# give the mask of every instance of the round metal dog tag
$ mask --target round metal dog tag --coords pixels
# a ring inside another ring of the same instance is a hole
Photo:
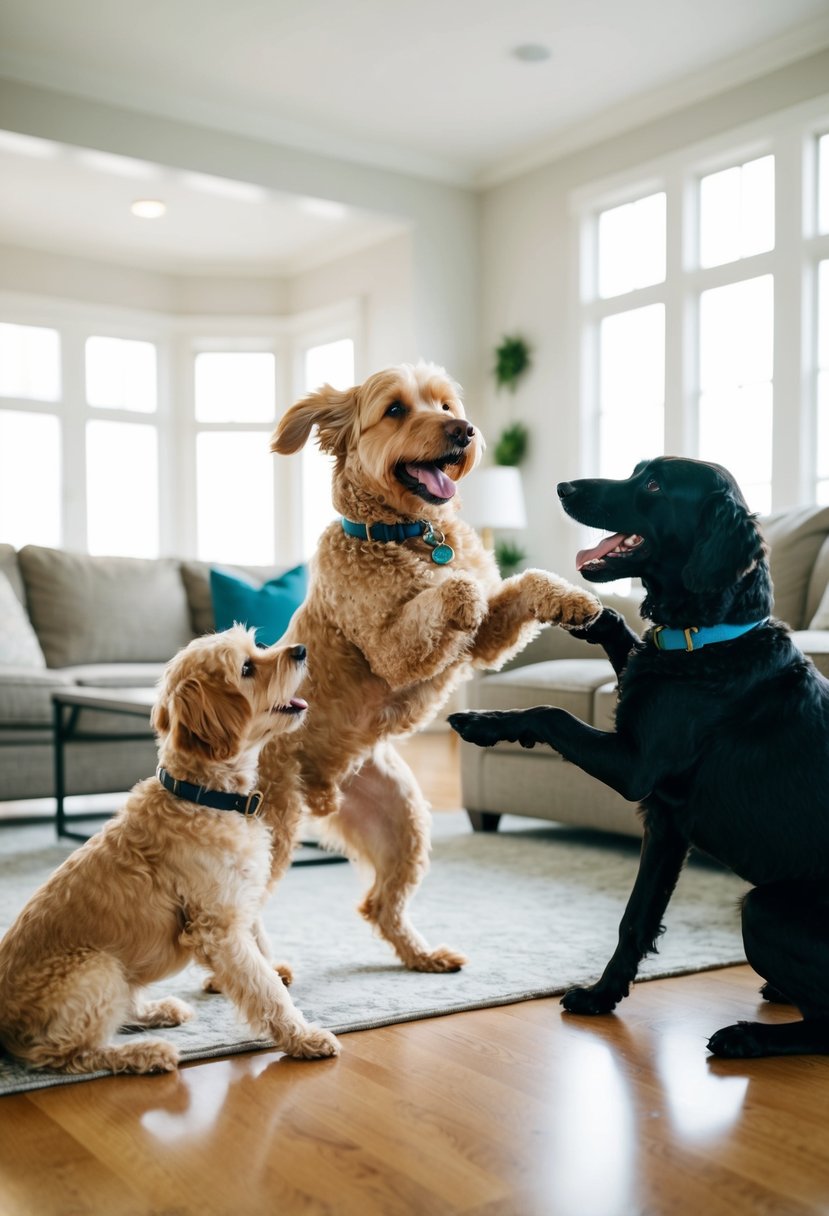
[[[447,564],[454,558],[454,551],[448,544],[437,544],[432,550],[431,555],[432,561],[438,564]]]

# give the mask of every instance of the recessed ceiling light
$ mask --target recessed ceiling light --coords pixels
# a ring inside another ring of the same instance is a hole
[[[132,214],[140,218],[153,219],[162,217],[166,212],[166,204],[159,200],[153,199],[140,199],[133,202],[130,209]]]
[[[522,62],[529,63],[534,63],[546,61],[550,58],[552,53],[549,47],[545,45],[537,43],[526,43],[516,47],[511,51],[512,56]]]

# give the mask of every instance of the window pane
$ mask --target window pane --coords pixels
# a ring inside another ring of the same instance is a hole
[[[829,369],[829,260],[823,260],[818,267],[818,331],[817,358],[818,368]]]
[[[628,477],[639,460],[662,453],[664,446],[664,381],[665,313],[663,305],[653,305],[604,318],[600,330],[600,387],[599,392],[600,470],[601,476]]]
[[[772,276],[764,276],[704,292],[700,299],[700,358],[699,457],[724,465],[736,477],[752,511],[768,512],[771,504],[772,447],[773,294]]]
[[[0,327],[0,395],[11,397],[49,401],[57,401],[61,396],[60,340],[57,331],[48,328],[2,323]]]
[[[271,564],[274,560],[274,504],[273,499],[274,459],[269,450],[270,432],[224,432],[201,432],[197,437],[197,533],[198,556],[203,560],[247,564]]]
[[[337,513],[331,501],[331,478],[334,461],[332,457],[325,455],[313,444],[307,444],[302,452],[302,537],[303,555],[307,560],[313,553],[320,535]],[[306,350],[304,373],[306,391],[312,391],[327,383],[337,389],[345,389],[354,384],[354,343],[350,338],[313,347]]]
[[[829,260],[824,260],[818,266],[818,279],[817,406],[817,438],[816,471],[819,480],[818,491],[818,502],[829,502]]]
[[[829,232],[829,133],[822,136],[818,142],[818,230],[823,233]]]
[[[88,549],[91,554],[155,558],[159,554],[158,462],[158,441],[155,427],[136,423],[101,421],[87,422],[86,435],[87,478],[87,527]]]
[[[700,299],[700,387],[702,391],[770,381],[773,373],[773,280],[770,274],[702,292]]]
[[[817,375],[817,471],[818,479],[829,482],[829,370],[823,370]]]
[[[703,177],[700,183],[700,263],[703,267],[719,265],[772,249],[774,245],[774,157],[768,156]]]
[[[601,212],[598,221],[598,290],[601,297],[606,298],[664,281],[666,270],[666,194],[658,193],[628,204]]]
[[[204,422],[271,422],[275,416],[275,356],[267,352],[202,352],[195,357],[195,400],[196,420]]]
[[[86,343],[86,383],[87,401],[91,406],[129,410],[148,413],[157,410],[157,389],[156,346],[151,342],[104,337],[90,337]]]
[[[19,547],[29,543],[58,548],[61,542],[61,440],[60,423],[55,416],[6,410],[0,410],[0,541]]]

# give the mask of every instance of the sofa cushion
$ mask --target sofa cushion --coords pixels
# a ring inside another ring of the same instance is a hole
[[[47,665],[36,635],[23,604],[17,596],[7,575],[0,569],[0,665],[30,668],[43,668]]]
[[[280,639],[288,628],[291,618],[303,601],[307,592],[307,571],[305,566],[300,565],[273,579],[259,585],[226,570],[212,569],[210,575],[210,585],[217,630],[229,629],[236,622],[256,629],[256,642],[261,645],[271,645]]]
[[[0,725],[17,727],[50,726],[53,720],[51,693],[61,688],[72,687],[72,680],[62,672],[41,668],[2,666],[0,670]]]
[[[48,665],[55,668],[93,663],[166,661],[192,637],[188,605],[177,562],[172,559],[149,560],[118,557],[95,557],[30,545],[20,550],[19,557],[30,614]]]
[[[807,615],[807,602],[814,564],[829,532],[829,507],[809,506],[775,513],[760,520],[763,532],[770,546],[770,566],[774,589],[774,615],[796,629],[804,628],[816,607]]]
[[[608,660],[587,658],[552,660],[487,676],[476,683],[473,688],[475,708],[484,710],[515,708],[530,708],[537,705],[554,704],[569,711],[587,723],[593,723],[595,691],[615,678],[611,664]]]
[[[829,633],[825,630],[804,630],[792,632],[792,640],[797,647],[813,661],[818,670],[825,676],[829,678]]]

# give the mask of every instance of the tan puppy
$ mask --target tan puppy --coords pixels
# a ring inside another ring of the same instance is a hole
[[[160,774],[137,784],[120,813],[63,863],[31,899],[0,944],[0,1041],[9,1052],[37,1067],[80,1073],[101,1069],[141,1073],[173,1070],[178,1060],[175,1046],[157,1037],[115,1046],[110,1037],[123,1025],[147,1027],[175,1026],[192,1017],[192,1010],[176,998],[143,1002],[140,989],[196,961],[205,964],[257,1033],[271,1036],[282,1051],[299,1058],[337,1055],[338,1043],[330,1033],[307,1023],[266,958],[267,943],[257,919],[268,888],[273,831],[264,820],[253,815],[258,799],[253,797],[260,749],[276,736],[292,735],[303,723],[308,705],[295,695],[304,673],[305,647],[297,644],[256,649],[253,632],[239,627],[193,641],[166,666],[152,720],[160,741]],[[161,779],[203,787],[169,792]],[[221,810],[216,804],[232,801],[238,806]]]
[[[457,385],[438,367],[420,363],[379,372],[359,386],[340,392],[326,386],[288,409],[273,435],[272,448],[281,454],[298,452],[316,429],[320,449],[334,456],[333,502],[348,523],[333,522],[320,538],[307,599],[294,617],[284,640],[306,639],[310,648],[308,725],[301,734],[272,741],[263,752],[259,776],[267,797],[279,809],[293,786],[296,802],[326,821],[325,836],[352,857],[373,867],[374,881],[359,910],[392,945],[407,967],[424,971],[457,970],[465,959],[446,947],[431,949],[408,921],[406,905],[427,868],[429,841],[428,807],[414,777],[389,741],[424,726],[473,668],[498,668],[536,634],[544,622],[580,625],[597,615],[601,605],[592,595],[538,569],[501,581],[493,556],[460,517],[456,483],[476,465],[482,450],[481,434],[466,420]],[[288,861],[284,854],[274,858],[274,880]]]

